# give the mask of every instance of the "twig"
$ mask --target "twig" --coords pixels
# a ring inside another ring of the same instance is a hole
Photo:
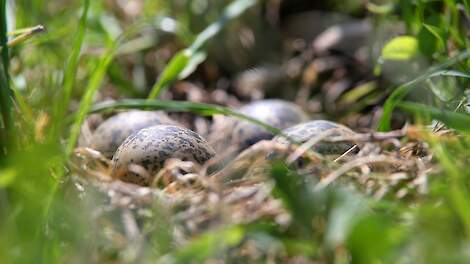
[[[340,156],[334,160],[334,162],[338,162],[339,161],[353,151],[357,148],[359,147],[356,145],[355,145],[352,147]]]
[[[356,135],[346,136],[337,136],[333,137],[330,139],[327,140],[333,142],[340,141],[345,141],[366,142],[381,141],[389,139],[399,138],[403,137],[407,135],[407,129],[405,126],[403,129],[391,131],[389,132],[381,132],[359,133],[354,134]]]
[[[294,162],[306,152],[314,146],[314,145],[332,135],[336,132],[340,131],[340,129],[330,129],[323,132],[314,137],[313,137],[306,142],[301,145],[290,155],[288,156],[287,160],[287,164],[291,164]],[[313,154],[319,159],[321,159],[319,155],[317,154]]]
[[[211,178],[222,180],[226,179],[231,177],[230,176],[246,168],[258,157],[265,155],[270,151],[274,151],[285,152],[287,146],[282,144],[264,140],[259,142],[247,149],[241,153],[231,162],[222,170],[214,174]]]
[[[331,173],[323,179],[315,186],[314,190],[317,191],[322,190],[339,177],[354,168],[371,163],[383,163],[402,164],[407,161],[399,159],[393,157],[381,155],[382,156],[370,156],[358,158],[349,162],[345,164],[337,170]]]

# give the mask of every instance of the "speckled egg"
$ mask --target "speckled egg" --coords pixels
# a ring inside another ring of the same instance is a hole
[[[292,103],[286,101],[274,99],[270,99],[268,100],[262,100],[251,103],[240,108],[239,112],[243,114],[259,120],[273,127],[280,129],[284,129],[286,128],[308,120],[308,115],[298,106]],[[219,143],[217,147],[222,149],[234,145],[238,146],[238,150],[242,150],[262,140],[270,140],[274,135],[265,129],[257,125],[250,122],[238,119],[227,117],[222,122],[221,128],[217,129],[213,129],[212,137],[219,137]],[[221,140],[224,144],[220,144]]]
[[[115,173],[120,169],[124,169],[131,164],[136,164],[142,166],[152,175],[158,172],[162,167],[168,158],[176,158],[193,161],[202,164],[212,158],[215,154],[214,150],[208,145],[207,141],[198,134],[188,129],[176,126],[168,125],[158,125],[143,129],[129,136],[118,149],[114,155],[112,160],[113,166],[113,173]],[[127,172],[121,180],[142,185],[147,185],[151,183],[151,179],[147,179],[133,172]]]
[[[124,112],[113,116],[100,124],[94,132],[91,139],[90,147],[101,152],[106,157],[111,158],[117,149],[126,138],[132,134],[144,128],[161,124],[168,124],[175,125],[178,123],[168,117],[165,113],[158,111],[144,111],[134,110],[132,111]]]
[[[325,139],[317,143],[313,147],[314,151],[324,155],[331,155],[335,154],[339,155],[344,153],[353,147],[355,143],[351,141],[328,142],[329,139],[342,136],[346,137],[355,135],[355,132],[343,125],[329,121],[323,120],[316,120],[296,125],[282,131],[284,135],[299,143],[304,143],[326,131],[335,129]],[[276,136],[273,141],[284,144],[289,144],[289,142],[284,136]]]

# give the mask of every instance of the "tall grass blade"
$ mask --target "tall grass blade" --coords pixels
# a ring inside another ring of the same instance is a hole
[[[72,126],[68,143],[66,149],[67,156],[71,154],[78,140],[79,135],[81,126],[85,119],[91,107],[92,103],[93,97],[99,88],[109,65],[112,61],[116,50],[115,49],[114,43],[112,43],[105,53],[102,56],[97,67],[92,74],[89,82],[85,90],[85,93],[81,101],[75,121]]]
[[[164,110],[178,112],[192,112],[207,116],[217,114],[232,116],[255,124],[275,134],[281,134],[280,130],[256,119],[245,115],[226,107],[215,105],[182,101],[156,100],[134,99],[125,99],[120,101],[110,102],[103,102],[95,104],[91,109],[91,112],[100,112],[108,110],[127,109],[147,109]]]
[[[451,205],[464,226],[467,236],[470,236],[470,206],[468,203],[470,196],[468,190],[465,186],[466,186],[466,182],[465,173],[461,173],[459,166],[455,166],[455,160],[452,156],[453,154],[449,152],[445,145],[440,142],[438,138],[431,138],[430,141],[432,145],[433,150],[439,162],[449,179],[449,189],[447,192],[447,196],[449,199]]]
[[[5,129],[5,140],[0,140],[0,156],[3,154],[5,146],[7,149],[14,146],[14,135],[13,112],[13,107],[11,93],[12,95],[9,85],[10,78],[9,77],[9,50],[7,44],[8,40],[7,35],[7,19],[6,0],[0,0],[0,40],[2,63],[2,67],[0,67],[1,74],[0,75],[0,100],[1,114],[3,122]]]
[[[190,74],[189,67],[194,71],[197,65],[203,62],[203,60],[193,60],[193,56],[200,56],[199,52],[206,43],[223,29],[227,22],[241,15],[244,11],[253,6],[257,3],[257,0],[238,0],[233,2],[225,8],[220,18],[215,22],[210,25],[198,35],[190,47],[178,52],[170,61],[167,66],[163,71],[152,89],[148,97],[150,99],[155,99],[174,82],[189,75]]]
[[[389,131],[392,113],[398,102],[404,99],[407,94],[413,90],[416,84],[436,76],[442,75],[443,76],[447,76],[464,77],[468,78],[468,75],[454,71],[443,70],[449,67],[470,57],[470,49],[462,52],[458,55],[452,58],[441,64],[431,68],[424,74],[398,87],[389,97],[385,103],[382,116],[379,122],[378,129],[380,131]]]
[[[258,2],[255,0],[238,0],[233,2],[225,8],[220,18],[215,22],[210,25],[203,31],[198,35],[193,43],[190,47],[191,50],[196,51],[202,48],[205,44],[209,40],[219,33],[227,23],[229,21],[237,17],[245,12],[249,8],[255,5]]]
[[[84,40],[86,31],[87,23],[87,17],[90,6],[90,0],[84,0],[83,9],[79,24],[78,30],[76,34],[76,38],[72,49],[70,57],[68,59],[63,82],[62,99],[58,101],[57,120],[60,122],[66,114],[71,98],[73,90],[73,86],[75,82],[79,61],[80,55]],[[56,133],[60,133],[64,124],[60,124]]]
[[[160,95],[162,91],[166,90],[174,81],[178,80],[178,76],[184,71],[194,53],[189,49],[184,49],[176,54],[170,61],[161,74],[157,82],[153,87],[148,97],[150,99],[155,99]]]

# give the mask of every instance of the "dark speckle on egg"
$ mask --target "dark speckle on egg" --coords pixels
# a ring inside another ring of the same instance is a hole
[[[118,149],[113,157],[113,174],[119,169],[124,169],[132,163],[142,166],[152,175],[156,174],[164,163],[168,158],[177,158],[194,161],[201,164],[209,160],[215,155],[214,151],[203,138],[193,131],[181,127],[168,125],[158,125],[142,129],[126,139]],[[129,171],[121,180],[142,185],[146,185],[150,184],[151,179],[145,179]]]

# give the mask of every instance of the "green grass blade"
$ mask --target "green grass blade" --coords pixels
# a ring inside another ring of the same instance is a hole
[[[428,117],[439,120],[445,124],[449,127],[455,129],[465,132],[470,133],[470,115],[440,109],[426,105],[409,102],[400,102],[396,104],[400,108],[408,112],[423,116]]]
[[[470,79],[470,74],[467,74],[459,71],[449,70],[445,70],[443,71],[439,71],[431,75],[430,77],[441,76],[457,77],[468,78]]]
[[[94,71],[86,88],[85,93],[81,101],[75,121],[71,128],[70,138],[69,139],[66,150],[67,155],[71,154],[78,140],[79,135],[81,126],[85,119],[91,107],[93,98],[96,92],[100,87],[109,65],[112,61],[114,57],[115,52],[115,48],[114,44],[110,44],[113,46],[108,47],[107,51],[103,54],[97,67]]]
[[[193,53],[190,49],[186,49],[177,53],[170,61],[161,74],[157,82],[152,89],[148,97],[150,99],[154,99],[158,97],[164,89],[165,90],[172,83],[177,80],[179,75],[184,71],[190,60],[193,54]]]
[[[238,0],[233,2],[225,8],[220,18],[215,22],[210,25],[203,31],[198,35],[193,43],[190,47],[191,50],[196,51],[202,48],[208,40],[212,38],[221,31],[228,21],[232,20],[240,15],[249,8],[255,5],[258,2],[255,0]]]
[[[275,134],[281,134],[280,130],[269,125],[254,118],[244,115],[229,108],[221,106],[208,104],[190,102],[186,101],[153,100],[137,99],[126,99],[114,102],[104,102],[96,104],[91,108],[91,112],[101,112],[106,110],[129,109],[147,109],[162,110],[178,112],[192,112],[207,116],[210,115],[219,114],[231,116],[247,121],[260,126],[269,131]]]
[[[0,157],[3,153],[3,148],[5,147],[10,148],[14,146],[15,139],[14,138],[13,108],[10,86],[9,85],[10,78],[9,77],[9,50],[7,44],[8,40],[7,35],[6,0],[0,0],[0,46],[4,48],[1,49],[2,67],[0,67],[0,71],[2,71],[0,75],[0,100],[1,114],[3,122],[5,129],[5,141],[1,139],[0,148]],[[1,146],[4,142],[6,146]]]
[[[73,86],[75,82],[79,61],[80,55],[84,40],[86,32],[87,22],[87,17],[90,6],[90,0],[84,0],[83,11],[80,20],[75,42],[74,42],[70,57],[68,59],[63,82],[63,92],[62,90],[63,99],[58,102],[57,116],[57,120],[61,121],[66,114],[71,98],[73,90]],[[58,132],[63,128],[59,125]]]
[[[0,32],[0,45],[2,46],[2,50],[1,55],[5,74],[8,78],[9,66],[9,55],[8,44],[7,46],[8,41],[7,34],[8,36],[7,27],[7,12],[6,8],[7,2],[6,0],[0,0],[0,13],[1,17]]]
[[[423,24],[424,29],[425,28],[436,38],[441,49],[445,49],[446,48],[446,44],[444,40],[445,36],[446,35],[444,30],[432,25],[428,24]]]
[[[459,166],[456,166],[454,154],[449,152],[445,145],[439,142],[438,138],[431,138],[432,150],[446,174],[449,180],[449,189],[446,193],[446,195],[449,199],[450,204],[453,208],[460,219],[468,236],[470,235],[470,206],[468,203],[469,198],[468,188],[465,188],[466,182],[465,174],[461,172]]]
[[[470,57],[470,49],[462,52],[458,55],[452,58],[441,64],[431,68],[424,74],[398,87],[389,97],[385,103],[382,116],[379,122],[378,129],[380,131],[390,131],[390,124],[393,111],[398,102],[400,102],[408,93],[412,91],[417,83],[421,82],[433,77],[441,75],[447,76],[466,77],[463,73],[456,74],[459,72],[444,70],[444,69],[449,67]]]
[[[173,57],[163,71],[155,84],[152,88],[148,98],[151,99],[155,99],[174,82],[188,76],[191,72],[195,70],[197,65],[203,62],[204,60],[193,59],[194,56],[200,56],[199,50],[205,45],[205,43],[219,33],[227,23],[229,21],[241,15],[244,11],[253,6],[257,3],[257,0],[238,0],[233,2],[225,8],[220,18],[215,22],[210,25],[198,35],[190,47],[179,52]]]

